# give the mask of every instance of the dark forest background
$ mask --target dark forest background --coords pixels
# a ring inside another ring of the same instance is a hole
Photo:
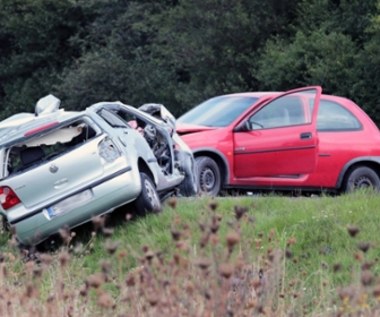
[[[68,110],[81,110],[95,102],[119,100],[135,107],[148,102],[163,103],[177,116],[204,100],[215,95],[234,92],[267,90],[280,91],[307,85],[321,85],[325,93],[345,96],[355,101],[380,125],[379,87],[380,79],[380,1],[372,0],[171,0],[0,0],[0,119],[21,111],[33,112],[36,100],[50,93],[61,98],[63,107]]]

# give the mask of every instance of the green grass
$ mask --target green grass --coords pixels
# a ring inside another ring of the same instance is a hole
[[[168,201],[162,213],[125,221],[125,216],[128,211],[120,210],[110,216],[106,223],[108,228],[112,226],[112,235],[99,233],[91,235],[92,227],[88,225],[76,229],[77,235],[70,243],[53,252],[43,254],[51,257],[53,262],[48,265],[24,262],[18,252],[3,236],[0,241],[0,251],[3,257],[2,267],[6,267],[6,273],[3,277],[4,285],[10,288],[12,293],[23,297],[25,287],[31,280],[38,291],[33,301],[44,303],[53,293],[58,311],[64,310],[66,300],[57,287],[61,282],[74,297],[76,303],[73,307],[74,316],[131,315],[138,313],[148,316],[158,314],[159,307],[169,305],[173,312],[186,308],[188,314],[198,311],[211,316],[227,315],[228,307],[214,298],[227,298],[230,303],[230,291],[226,283],[243,267],[252,268],[253,276],[248,282],[257,288],[257,297],[254,303],[243,302],[233,307],[237,316],[250,309],[257,314],[270,311],[277,316],[287,316],[291,314],[306,316],[334,316],[340,313],[344,316],[366,316],[378,311],[377,289],[379,284],[380,207],[380,196],[373,192],[358,192],[351,195],[303,197],[276,196],[220,197],[214,199],[206,197],[186,198]],[[132,292],[133,287],[125,287],[130,273],[143,268],[149,268],[148,279],[138,282],[139,296]],[[94,287],[88,280],[100,274],[107,277],[99,287]],[[171,303],[169,298],[177,298],[168,291],[188,296],[190,301]],[[43,268],[43,275],[38,279],[32,274],[37,267]],[[161,290],[158,302],[163,305],[153,304],[152,294],[157,294],[157,290]],[[111,297],[113,306],[101,301],[102,295]],[[358,232],[356,236],[349,235],[349,227],[357,228]],[[79,290],[85,286],[88,296],[78,295]],[[264,274],[261,285],[257,284],[260,269]],[[204,261],[208,265],[207,271],[199,268]],[[242,211],[243,216],[237,220],[236,211]],[[231,278],[228,274],[230,265],[234,270]],[[66,256],[71,257],[66,265],[63,260]],[[236,242],[231,253],[227,248]],[[186,288],[198,290],[188,294]],[[40,315],[48,315],[46,308]],[[210,291],[211,299],[204,295]],[[0,311],[4,300],[0,298]],[[27,265],[33,267],[31,274]],[[196,301],[197,305],[192,304],[191,299]],[[171,285],[166,288],[161,285]]]

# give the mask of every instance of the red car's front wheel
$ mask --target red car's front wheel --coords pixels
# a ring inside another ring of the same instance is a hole
[[[219,194],[221,187],[221,175],[220,170],[218,164],[211,158],[206,156],[196,157],[196,165],[198,185],[200,192],[212,196],[216,196]]]

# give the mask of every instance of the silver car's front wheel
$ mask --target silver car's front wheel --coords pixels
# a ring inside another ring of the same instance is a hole
[[[136,200],[135,205],[137,213],[143,215],[150,212],[160,212],[162,208],[160,199],[153,182],[147,174],[141,172],[140,175],[142,188],[140,194]]]

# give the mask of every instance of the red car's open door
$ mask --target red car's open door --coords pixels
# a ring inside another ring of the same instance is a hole
[[[289,91],[265,103],[244,118],[235,129],[234,136],[234,179],[249,179],[252,183],[252,178],[269,179],[278,178],[293,179],[298,178],[313,171],[316,165],[318,146],[318,138],[316,126],[317,113],[322,89],[318,85]]]

